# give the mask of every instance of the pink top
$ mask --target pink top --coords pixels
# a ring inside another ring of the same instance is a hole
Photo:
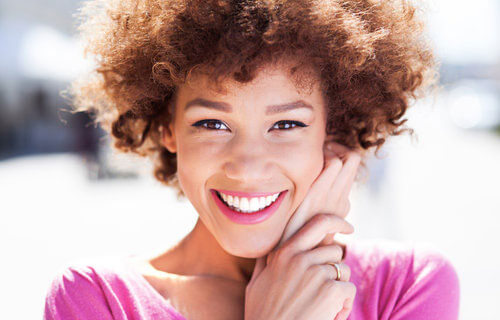
[[[346,242],[345,262],[351,269],[350,282],[354,283],[357,289],[354,305],[348,320],[369,320],[373,319],[410,320],[458,320],[459,302],[459,280],[456,272],[449,260],[433,248],[418,244],[411,244],[382,240],[356,240],[356,242]],[[44,320],[75,319],[83,320],[90,319],[102,320],[151,319],[187,320],[166,300],[153,288],[145,278],[122,259],[114,258],[92,263],[75,263],[64,268],[57,274],[48,290],[45,301]]]

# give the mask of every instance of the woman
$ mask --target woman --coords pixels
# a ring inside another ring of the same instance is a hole
[[[109,261],[67,266],[54,280],[46,298],[45,319],[360,319],[458,319],[459,282],[451,262],[434,250],[384,243],[343,243],[333,240],[336,233],[352,234],[354,227],[344,220],[349,211],[349,192],[368,151],[380,148],[388,135],[400,135],[410,98],[415,98],[437,80],[434,57],[422,35],[423,27],[412,4],[396,1],[120,1],[88,1],[82,11],[83,22],[80,28],[89,52],[96,56],[95,76],[74,83],[71,90],[77,111],[94,111],[98,123],[113,135],[116,148],[150,157],[155,163],[155,177],[188,198],[200,216],[193,230],[173,247],[156,256],[131,256]]]

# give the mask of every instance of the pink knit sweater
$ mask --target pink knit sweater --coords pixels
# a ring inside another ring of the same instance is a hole
[[[344,263],[351,267],[350,281],[355,284],[357,290],[353,308],[348,320],[454,320],[458,319],[459,303],[459,280],[456,272],[449,260],[432,247],[381,240],[371,241],[358,240],[347,243]],[[46,294],[44,320],[78,319],[83,320],[105,320],[109,319],[122,320],[156,319],[175,320],[188,320],[180,313],[152,287],[146,279],[126,262],[127,257],[83,263],[69,264],[56,274]]]

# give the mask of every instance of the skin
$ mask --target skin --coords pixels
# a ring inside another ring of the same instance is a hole
[[[292,215],[301,204],[311,186],[322,170],[324,163],[324,148],[326,137],[326,112],[318,81],[309,90],[299,90],[287,74],[288,64],[263,67],[253,82],[242,85],[232,80],[224,81],[225,92],[216,91],[203,76],[196,77],[189,83],[178,88],[174,119],[162,132],[163,145],[171,152],[178,154],[178,175],[180,186],[200,216],[192,231],[176,245],[160,255],[147,260],[148,279],[159,292],[163,292],[166,298],[177,299],[179,308],[184,305],[180,301],[197,300],[180,312],[191,318],[201,318],[200,314],[207,313],[206,307],[197,311],[195,305],[202,306],[213,304],[213,294],[203,296],[198,293],[217,287],[218,299],[227,312],[227,319],[243,314],[244,291],[252,276],[257,258],[264,256],[273,250],[278,244]],[[267,221],[252,225],[235,224],[220,213],[210,194],[210,188],[249,192],[271,192],[288,191],[279,209]],[[226,103],[232,107],[231,113],[210,109],[195,105],[186,110],[186,103],[198,98]],[[294,102],[301,100],[313,107],[296,109],[273,115],[266,115],[267,106]],[[301,121],[308,127],[296,126],[288,130],[276,123],[283,120]],[[211,130],[201,126],[197,128],[192,126],[199,120],[217,119],[204,125],[218,130]],[[221,316],[219,308],[217,316]]]

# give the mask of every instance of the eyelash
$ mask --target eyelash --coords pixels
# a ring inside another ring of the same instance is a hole
[[[299,121],[287,120],[283,120],[276,122],[273,126],[273,127],[277,124],[284,124],[289,123],[287,124],[295,125],[294,127],[290,126],[289,128],[285,129],[281,129],[281,131],[283,130],[287,131],[298,127],[307,127],[309,126]],[[201,129],[212,130],[218,130],[220,129],[209,128],[206,126],[204,126],[204,124],[209,123],[222,123],[221,121],[214,119],[207,119],[205,120],[201,120],[193,124],[192,126],[197,127]]]

